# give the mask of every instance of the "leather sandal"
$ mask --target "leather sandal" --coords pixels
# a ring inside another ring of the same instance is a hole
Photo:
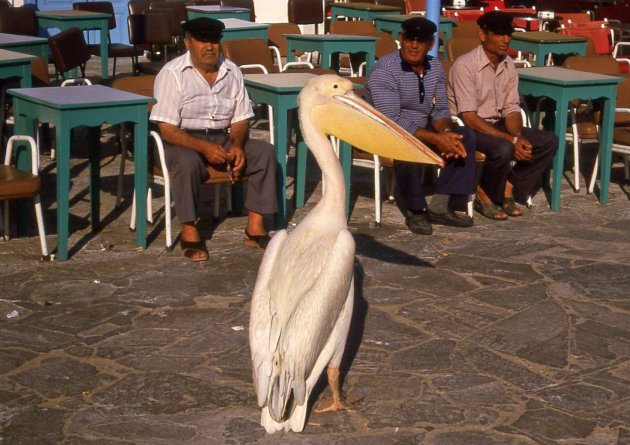
[[[192,242],[181,240],[180,245],[183,252],[184,257],[189,261],[194,262],[199,262],[208,261],[209,255],[204,239],[196,242]],[[197,254],[201,253],[201,255]]]
[[[502,205],[502,209],[508,216],[513,217],[521,217],[524,213],[517,205],[513,197],[504,197],[503,203]]]
[[[508,219],[508,214],[504,211],[498,206],[491,202],[486,203],[482,203],[479,199],[475,199],[473,204],[474,210],[481,214],[487,218],[500,221],[504,221]]]
[[[265,249],[269,243],[271,239],[268,233],[261,235],[252,235],[248,233],[247,229],[245,229],[245,233],[244,244],[250,247],[260,248],[261,249]]]

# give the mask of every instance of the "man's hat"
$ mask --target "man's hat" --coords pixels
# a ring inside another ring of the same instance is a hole
[[[196,39],[202,41],[220,41],[222,35],[222,31],[225,27],[224,23],[218,20],[206,17],[199,17],[197,18],[188,20],[182,25],[182,29]]]
[[[510,35],[514,32],[513,19],[511,15],[498,10],[494,10],[484,14],[477,19],[477,23],[482,30],[487,32],[491,32],[498,35]]]
[[[436,25],[431,21],[423,17],[413,17],[402,22],[401,27],[405,38],[414,38],[420,41],[428,41],[434,38],[434,35],[437,30]]]

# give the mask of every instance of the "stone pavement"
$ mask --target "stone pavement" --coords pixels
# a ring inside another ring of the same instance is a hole
[[[310,413],[304,433],[266,434],[261,426],[252,383],[247,334],[249,302],[262,252],[243,246],[244,217],[211,219],[209,192],[202,225],[211,260],[197,265],[185,262],[179,249],[167,253],[164,248],[162,212],[153,228],[147,251],[136,251],[134,235],[128,231],[132,178],[128,172],[123,210],[113,209],[119,158],[112,128],[103,134],[102,231],[90,232],[85,147],[77,139],[72,175],[70,261],[41,263],[34,226],[30,236],[0,243],[0,444],[21,444],[290,444],[591,445],[630,444],[630,193],[620,163],[614,164],[610,203],[601,207],[594,196],[573,193],[565,180],[561,212],[549,212],[544,195],[538,194],[526,216],[505,222],[493,222],[476,215],[473,229],[435,228],[435,235],[423,238],[407,231],[397,207],[384,203],[382,228],[374,228],[371,172],[357,169],[353,182],[353,210],[349,225],[357,243],[355,311],[344,362],[344,392],[358,401],[346,411],[324,414]],[[44,198],[49,246],[55,247],[54,166],[44,154]],[[292,224],[299,222],[321,195],[315,168],[308,181],[310,197],[306,208],[292,213]],[[154,208],[162,209],[160,187],[155,187]],[[322,384],[312,400],[330,396]]]

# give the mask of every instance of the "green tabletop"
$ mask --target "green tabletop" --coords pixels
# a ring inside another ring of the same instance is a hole
[[[35,55],[44,59],[48,64],[48,39],[39,37],[18,35],[5,33],[0,33],[0,48],[22,53]]]
[[[100,85],[87,86],[30,88],[8,90],[13,97],[16,134],[35,135],[35,122],[50,123],[56,127],[57,213],[58,257],[61,262],[68,259],[69,213],[70,161],[71,129],[78,126],[98,127],[103,123],[118,124],[124,122],[134,123],[134,147],[136,206],[136,242],[139,247],[146,248],[147,148],[148,120],[147,105],[153,98],[130,93]],[[98,134],[89,152],[91,211],[91,223],[94,230],[98,228],[100,220],[100,201],[99,197],[100,181],[99,169],[100,165]],[[24,170],[30,170],[30,160],[22,154],[18,159],[18,167]]]
[[[286,199],[286,160],[289,144],[289,130],[293,127],[289,123],[289,110],[297,108],[297,96],[308,81],[317,75],[309,73],[278,73],[274,74],[245,74],[245,84],[251,100],[272,106],[273,112],[273,121],[274,125],[273,134],[277,163],[279,167],[277,173],[277,190],[279,210],[276,219],[277,227],[286,227],[287,210]],[[299,136],[296,152],[296,166],[294,195],[296,208],[304,207],[305,200],[305,190],[307,147]],[[346,209],[349,210],[350,171],[352,163],[350,145],[342,141],[339,154],[346,182]]]
[[[37,56],[15,52],[3,49],[0,49],[0,79],[8,79],[16,77],[20,79],[20,86],[23,88],[28,88],[32,86],[31,71],[31,61],[37,59]]]
[[[253,22],[236,18],[227,18],[219,20],[226,24],[222,34],[222,41],[247,39],[256,38],[261,39],[267,42],[268,36],[268,24],[258,23]]]
[[[548,53],[561,54],[569,54],[574,53],[580,55],[585,55],[587,41],[585,37],[564,35],[545,31],[539,31],[535,32],[517,32],[513,33],[510,47],[516,51],[533,52],[536,57],[536,66],[544,66],[546,57]]]
[[[90,30],[95,29],[100,31],[100,47],[101,69],[101,76],[104,80],[108,78],[108,44],[109,40],[108,33],[108,22],[111,14],[77,10],[62,10],[58,11],[36,11],[39,26],[43,28],[56,28],[62,31],[75,27],[84,30]]]
[[[295,60],[295,50],[299,50],[307,52],[314,51],[320,52],[321,60],[321,67],[326,69],[330,68],[339,71],[339,53],[366,53],[366,73],[370,72],[374,64],[375,56],[376,40],[380,37],[372,36],[365,36],[338,34],[285,34],[287,41],[287,62]]]
[[[561,183],[564,165],[565,143],[565,137],[567,126],[567,112],[570,100],[577,98],[586,99],[604,98],[603,120],[600,129],[600,165],[601,183],[599,201],[603,204],[607,203],[610,177],[612,150],[612,139],[616,98],[617,84],[623,80],[622,78],[579,71],[556,67],[533,67],[517,69],[519,80],[519,92],[525,95],[551,98],[555,103],[555,118],[549,119],[551,128],[555,133],[559,141],[558,149],[553,161],[553,171],[551,197],[551,209],[555,211],[560,210]]]
[[[331,20],[336,22],[339,16],[344,16],[350,18],[355,18],[363,20],[374,20],[378,17],[385,15],[397,14],[401,14],[401,8],[393,6],[383,5],[378,5],[371,3],[364,3],[359,2],[355,3],[335,3],[331,5]]]
[[[192,19],[200,17],[208,17],[216,19],[235,18],[245,20],[250,20],[251,16],[251,11],[246,8],[235,7],[215,5],[200,5],[196,6],[186,6],[188,19]]]
[[[398,14],[394,15],[385,15],[377,17],[374,19],[377,30],[390,32],[397,39],[399,34],[401,31],[401,23],[406,20],[413,17],[421,17],[421,14],[415,14],[403,15]],[[454,23],[456,22],[456,18],[440,17],[438,32],[444,32],[444,39],[443,46],[445,47],[446,43],[452,36]],[[446,51],[443,51],[443,57],[445,61],[447,58]]]

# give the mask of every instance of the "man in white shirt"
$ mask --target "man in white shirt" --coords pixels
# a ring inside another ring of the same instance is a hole
[[[177,215],[181,223],[181,244],[186,258],[192,261],[204,261],[208,259],[207,249],[196,227],[197,209],[202,183],[208,179],[207,165],[232,172],[235,178],[248,177],[245,205],[249,213],[245,232],[245,244],[265,248],[270,238],[263,224],[263,215],[277,212],[275,158],[273,146],[263,141],[249,139],[249,120],[254,114],[245,88],[242,74],[235,64],[221,56],[220,40],[224,26],[222,21],[204,17],[186,21],[182,26],[185,33],[184,42],[188,51],[165,65],[156,78],[154,92],[157,103],[152,110],[150,119],[158,124],[165,147],[166,164],[173,177],[173,196]]]

